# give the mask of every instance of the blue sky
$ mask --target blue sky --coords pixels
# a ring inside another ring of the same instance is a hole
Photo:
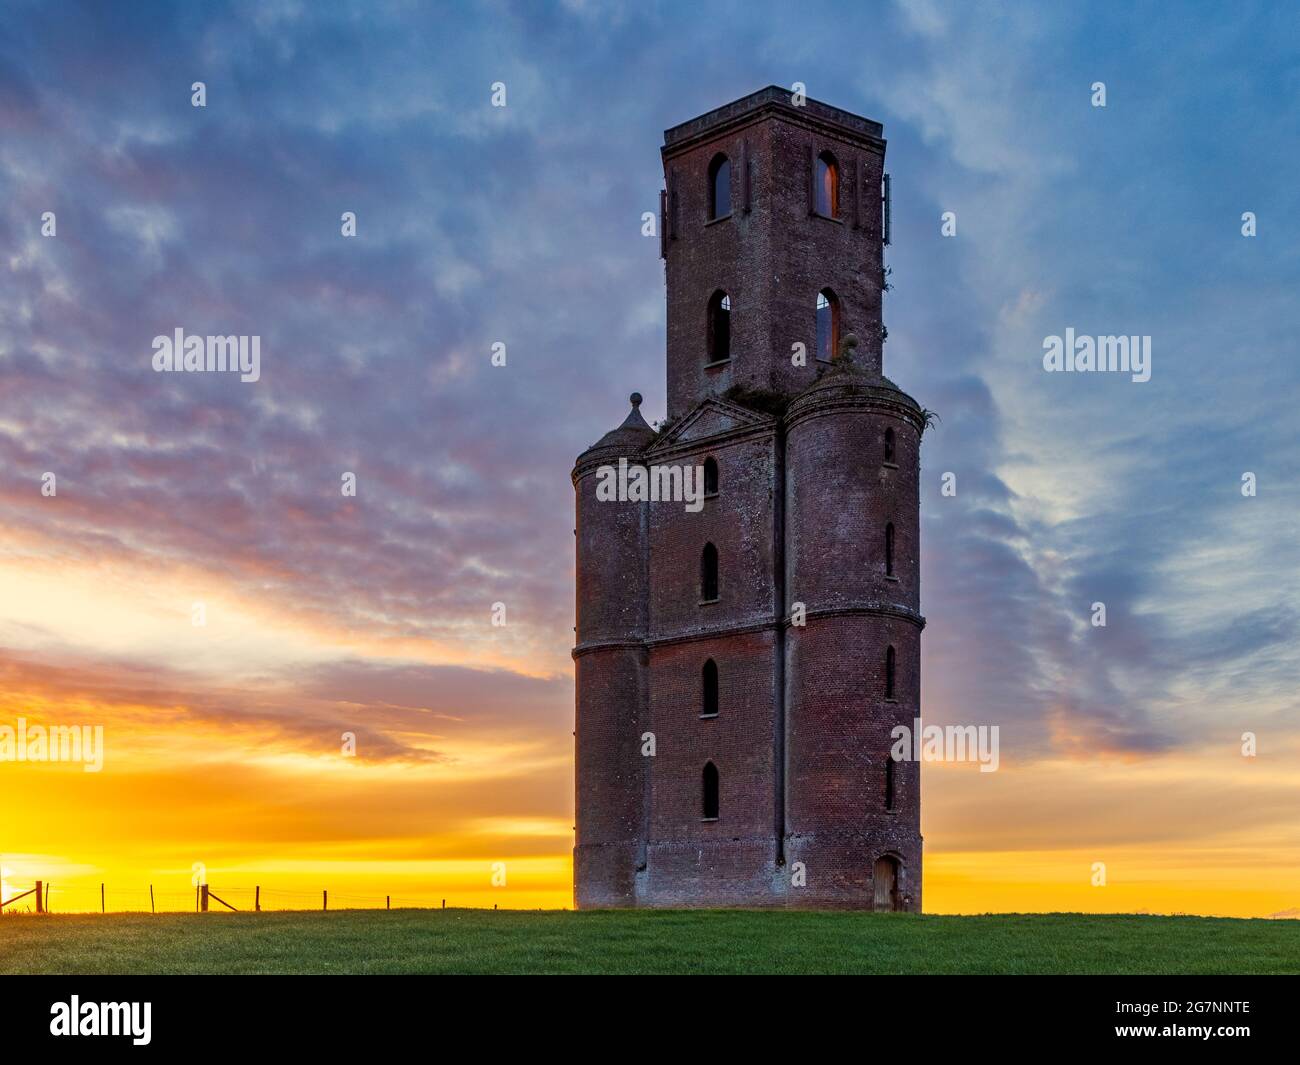
[[[163,706],[190,691],[189,714],[254,722],[292,745],[324,728],[298,695],[360,686],[376,746],[393,756],[426,757],[401,706],[490,718],[563,749],[571,715],[572,458],[622,419],[634,388],[651,420],[664,415],[664,290],[656,240],[641,236],[641,213],[657,209],[662,130],[767,84],[806,83],[808,95],[884,123],[894,206],[885,372],[941,418],[923,450],[924,711],[937,719],[1002,725],[1004,764],[1093,757],[1136,759],[1224,744],[1254,728],[1297,750],[1300,452],[1300,306],[1300,25],[1286,5],[843,4],[9,4],[0,46],[0,519],[7,563],[32,573],[74,564],[142,572],[199,572],[233,598],[291,612],[305,630],[360,635],[367,648],[324,654],[307,639],[275,648],[231,635],[228,659],[108,636],[13,599],[0,613],[0,642],[15,677],[41,664],[84,673],[90,691],[134,669],[143,701]],[[152,374],[150,341],[180,325],[193,332],[261,335],[261,382]],[[1043,373],[1042,340],[1065,331],[1151,335],[1152,380]],[[59,471],[60,506],[43,506],[33,489],[44,470]],[[340,509],[339,471],[358,473],[359,498]],[[491,602],[509,603],[506,630],[484,627]],[[207,667],[244,694],[212,699]],[[358,237],[339,237],[340,212],[357,212]],[[57,212],[58,237],[40,237],[40,214]],[[1087,625],[1092,602],[1106,602],[1107,628]],[[207,108],[190,106],[191,82],[207,83]],[[939,496],[942,472],[957,473],[957,497]],[[506,83],[508,107],[490,107],[492,83]],[[1241,236],[1242,212],[1257,213],[1258,237]],[[957,213],[957,236],[940,236],[942,212]],[[1258,475],[1258,496],[1241,496],[1244,471]],[[489,364],[496,341],[507,344],[507,367]],[[1090,105],[1095,81],[1106,83],[1107,107]]]

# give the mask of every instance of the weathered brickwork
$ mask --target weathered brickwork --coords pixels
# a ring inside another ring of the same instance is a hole
[[[703,395],[722,395],[734,387],[792,393],[814,382],[820,367],[814,357],[816,297],[827,287],[839,297],[842,311],[841,333],[858,339],[857,361],[866,371],[879,373],[881,366],[882,218],[880,193],[885,146],[879,125],[810,100],[801,108],[789,106],[789,94],[772,88],[749,98],[751,105],[711,122],[696,120],[668,131],[663,151],[668,205],[664,222],[667,269],[667,389],[669,417],[685,415]],[[731,296],[733,359],[724,365],[709,365],[707,342],[707,304],[716,290]],[[834,219],[812,213],[812,160],[827,151],[834,157],[840,176],[838,213]],[[709,167],[721,152],[731,161],[731,214],[720,220],[709,219]],[[809,355],[805,366],[794,366],[790,357],[794,343],[803,343]]]
[[[578,906],[750,906],[921,909],[920,773],[917,762],[890,763],[891,729],[913,723],[920,706],[919,451],[925,416],[918,404],[881,375],[883,141],[879,124],[810,100],[796,108],[785,91],[771,87],[670,130],[665,135],[664,251],[667,267],[669,421],[657,432],[643,421],[636,394],[627,420],[580,456],[575,467],[577,562],[575,900]],[[645,467],[718,465],[718,489],[696,513],[679,501],[609,501],[596,497],[601,470],[622,460]],[[840,346],[833,362],[816,359],[816,299],[825,289],[838,300]],[[710,364],[708,302],[719,291],[730,297],[730,359]],[[824,152],[834,159],[839,184],[836,218],[815,214],[814,166]],[[721,152],[731,161],[730,215],[710,219],[710,169]],[[701,562],[706,543],[718,551],[718,596],[704,599]],[[706,766],[717,773],[717,814],[707,807]],[[708,662],[717,670],[716,714],[706,695]],[[806,365],[791,359],[795,344],[805,345]]]

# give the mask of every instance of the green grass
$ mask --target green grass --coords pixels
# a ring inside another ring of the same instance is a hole
[[[177,915],[12,915],[0,919],[0,973],[146,973],[169,974],[232,973],[1061,973],[1300,973],[1300,921],[1069,914],[962,916],[931,916],[830,912],[664,911],[507,911],[410,909],[387,911],[220,913]]]

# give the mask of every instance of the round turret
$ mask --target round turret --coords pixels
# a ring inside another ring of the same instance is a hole
[[[641,395],[633,392],[629,416],[579,457],[572,474],[576,497],[576,687],[575,758],[577,770],[575,872],[575,902],[580,908],[633,905],[635,869],[644,859],[638,852],[643,833],[645,769],[639,748],[645,700],[645,638],[648,600],[644,503],[617,499],[619,469],[639,463],[641,452],[657,435],[640,414]],[[608,498],[610,483],[615,484],[614,498]]]
[[[787,630],[787,675],[789,739],[789,860],[804,861],[816,905],[920,908],[919,764],[891,761],[892,731],[898,724],[911,728],[919,707],[920,646],[919,581],[919,448],[925,415],[916,403],[883,376],[858,372],[847,359],[793,399],[786,415],[788,477],[786,499],[787,611],[798,614],[801,603],[806,622]]]

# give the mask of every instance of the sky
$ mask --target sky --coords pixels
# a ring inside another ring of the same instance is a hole
[[[243,909],[261,885],[264,906],[407,904],[571,906],[573,669],[572,459],[625,416],[632,389],[650,420],[664,417],[664,286],[657,239],[642,234],[642,213],[658,208],[662,130],[772,83],[884,123],[894,213],[885,373],[939,416],[922,452],[923,716],[927,722],[998,725],[1001,768],[924,767],[925,908],[934,912],[1072,911],[1300,915],[1300,372],[1300,19],[1285,5],[796,4],[4,3],[0,36],[0,722],[103,726],[104,767],[0,762],[0,861],[5,899],[43,878],[56,908],[120,909],[191,906],[197,878]],[[174,332],[261,336],[261,378],[153,372],[153,337]],[[1043,372],[1043,340],[1066,332],[1151,336],[1152,378]]]

